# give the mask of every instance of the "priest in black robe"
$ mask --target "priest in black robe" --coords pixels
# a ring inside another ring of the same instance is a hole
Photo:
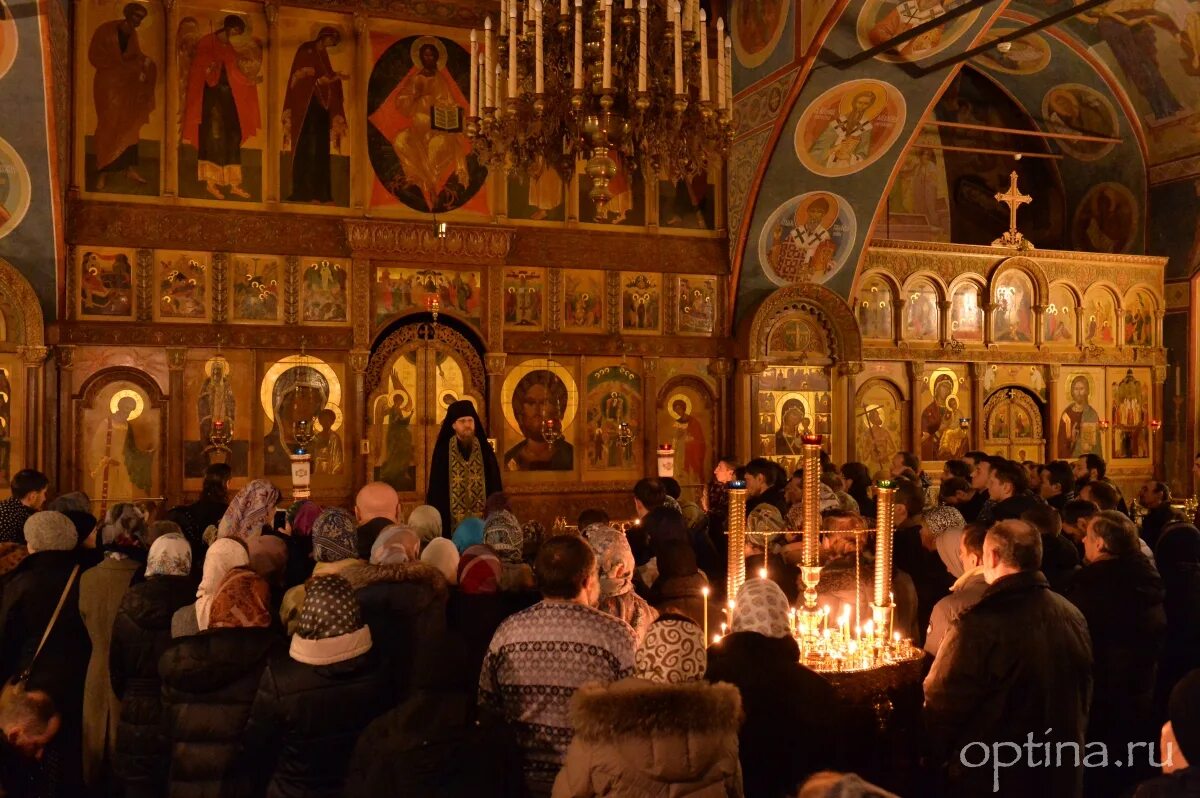
[[[470,400],[457,400],[450,405],[443,420],[432,455],[426,497],[426,502],[439,510],[443,523],[443,534],[449,537],[464,518],[471,516],[483,517],[484,504],[488,495],[502,490],[501,473],[494,451],[487,439],[485,430]]]

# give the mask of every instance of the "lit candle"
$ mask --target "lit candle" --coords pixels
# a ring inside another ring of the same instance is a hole
[[[725,44],[726,80],[726,106],[731,116],[733,112],[732,65],[732,38],[726,35]]]
[[[709,68],[707,42],[707,31],[706,12],[702,9],[699,14],[700,66],[700,102],[709,102]]]
[[[569,7],[568,0],[560,0],[560,16],[565,20],[569,13]]]
[[[708,639],[708,600],[710,592],[710,589],[706,584],[701,591],[703,599],[703,629],[704,639]]]
[[[646,93],[647,89],[647,26],[648,21],[647,0],[639,0],[639,48],[638,71],[638,93]]]
[[[543,5],[542,0],[534,0],[535,38],[535,93],[539,95],[544,94],[544,65],[543,42]]]
[[[509,26],[508,33],[509,37],[508,60],[508,99],[515,99],[517,95],[517,79],[518,75],[517,62],[517,34],[519,22],[516,0],[512,0],[509,6]]]
[[[573,89],[577,91],[582,90],[583,82],[583,56],[582,37],[583,27],[582,0],[575,0],[574,52],[573,83]]]
[[[485,18],[484,31],[484,48],[485,52],[483,77],[484,81],[484,107],[494,107],[495,101],[494,66],[492,44],[492,24],[490,16]]]
[[[682,0],[682,23],[684,31],[691,28],[691,12],[692,8],[691,4],[691,0]]]
[[[470,62],[471,66],[469,84],[469,113],[470,117],[478,117],[478,70],[477,66],[478,56],[477,33],[473,28],[470,33]]]
[[[624,9],[627,10],[631,10],[632,8],[632,0],[624,0]]]
[[[676,95],[683,94],[682,43],[681,8],[678,0],[674,0],[671,7],[672,13],[674,56],[674,90]]]
[[[717,97],[717,106],[719,110],[725,108],[725,62],[723,42],[724,38],[724,23],[723,18],[718,18],[716,25],[717,33],[717,80],[718,84]]]
[[[699,35],[701,30],[700,25],[700,14],[702,13],[700,7],[700,0],[692,0],[693,6],[693,10],[691,19],[693,31],[696,35]]]
[[[612,71],[611,67],[612,47],[612,0],[604,0],[604,10],[603,23],[604,27],[603,50],[602,87],[605,91],[611,89]]]
[[[502,37],[506,31],[506,22],[508,14],[508,0],[500,0],[499,29],[499,33]]]

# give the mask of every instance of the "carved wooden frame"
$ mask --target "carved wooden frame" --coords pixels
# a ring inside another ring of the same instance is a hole
[[[843,298],[823,286],[810,283],[800,283],[779,289],[769,296],[753,315],[747,343],[749,359],[765,358],[770,334],[778,322],[797,312],[809,313],[815,316],[828,335],[831,358],[835,361],[862,361],[862,340],[853,311]]]

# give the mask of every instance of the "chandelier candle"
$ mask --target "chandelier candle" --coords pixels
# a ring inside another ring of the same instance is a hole
[[[485,18],[484,33],[484,47],[485,55],[484,60],[483,77],[484,91],[483,109],[492,109],[495,105],[494,94],[495,90],[492,42],[492,24],[490,16]]]
[[[732,119],[733,109],[732,70],[732,40],[730,36],[726,36],[724,49],[725,53],[725,62],[726,72],[725,76],[726,94],[725,100],[729,118]]]
[[[681,10],[680,4],[677,0],[672,3],[674,66],[674,90],[676,95],[681,95],[684,91],[682,63],[682,43]]]
[[[478,109],[478,54],[477,33],[473,28],[470,34],[470,57],[471,69],[469,85],[470,96],[469,100],[470,116],[475,117],[479,116]]]
[[[604,29],[602,75],[602,89],[607,92],[612,89],[612,0],[604,0],[604,10],[603,23]]]
[[[542,0],[533,0],[535,23],[535,41],[536,45],[535,64],[535,92],[539,97],[544,94],[544,64],[543,41],[543,5]]]
[[[517,53],[518,13],[516,0],[511,0],[509,7],[509,22],[508,33],[509,37],[508,50],[508,99],[515,99],[517,95]],[[510,112],[515,112],[515,107],[510,105]]]
[[[702,9],[699,13],[700,73],[700,99],[702,103],[709,103],[709,66],[708,57],[706,12]]]
[[[717,105],[719,111],[725,108],[725,51],[723,46],[725,25],[723,18],[718,18],[716,25],[717,33],[717,80],[718,84],[717,95]]]

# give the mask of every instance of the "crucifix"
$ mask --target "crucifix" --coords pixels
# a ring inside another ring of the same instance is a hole
[[[1010,173],[1010,184],[1007,192],[999,192],[994,195],[996,201],[1009,206],[1010,225],[1008,231],[1000,238],[992,242],[992,246],[997,246],[1021,249],[1032,249],[1033,245],[1017,230],[1017,215],[1020,205],[1032,203],[1032,197],[1021,193],[1018,187],[1018,176],[1015,170]]]

